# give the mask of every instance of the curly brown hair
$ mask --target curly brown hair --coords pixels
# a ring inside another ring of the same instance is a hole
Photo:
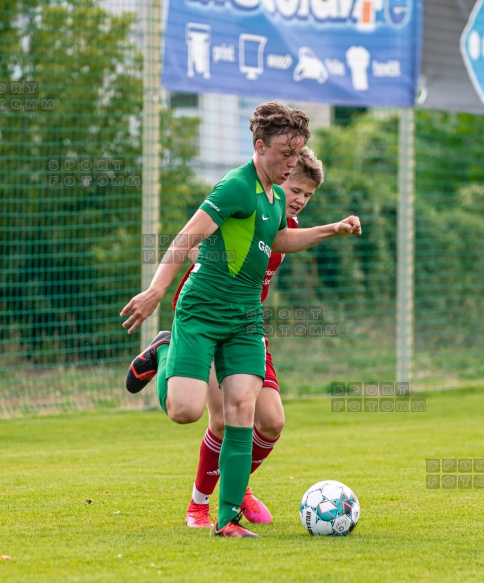
[[[252,118],[250,118],[250,129],[253,134],[253,145],[259,138],[269,146],[274,136],[287,134],[290,136],[289,143],[295,138],[302,137],[305,145],[310,137],[309,122],[309,118],[302,110],[290,108],[279,102],[275,101],[261,104],[255,110]]]

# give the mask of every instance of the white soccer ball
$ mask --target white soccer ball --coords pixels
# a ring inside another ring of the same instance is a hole
[[[316,483],[307,490],[302,498],[300,506],[300,516],[303,527],[312,535],[346,536],[352,532],[358,523],[360,512],[360,506],[357,497],[349,487],[339,481],[327,480]]]

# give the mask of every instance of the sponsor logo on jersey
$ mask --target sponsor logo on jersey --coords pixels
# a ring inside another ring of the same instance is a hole
[[[270,258],[271,254],[271,248],[261,240],[260,242],[259,240],[258,248]]]

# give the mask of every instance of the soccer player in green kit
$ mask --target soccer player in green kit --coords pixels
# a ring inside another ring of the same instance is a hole
[[[262,320],[261,289],[271,251],[285,253],[301,251],[324,240],[328,235],[326,227],[314,227],[310,229],[287,229],[284,191],[279,187],[288,177],[310,135],[307,116],[300,110],[289,108],[277,101],[259,105],[250,121],[254,145],[254,157],[247,164],[226,174],[173,242],[162,260],[148,289],[134,297],[121,311],[121,316],[129,316],[123,325],[131,334],[153,312],[192,248],[200,242],[197,263],[178,300],[170,344],[153,344],[152,354],[156,359],[158,397],[162,406],[172,420],[178,423],[189,423],[199,420],[205,409],[210,366],[213,359],[223,398],[225,429],[219,462],[220,468],[219,516],[214,534],[229,537],[259,537],[240,525],[240,508],[250,476],[255,403],[265,375],[265,347]],[[342,228],[348,233],[361,234],[358,217],[350,217]]]

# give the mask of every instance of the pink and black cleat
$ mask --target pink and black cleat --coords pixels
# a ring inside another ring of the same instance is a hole
[[[251,523],[265,523],[267,524],[272,522],[272,516],[265,504],[255,497],[251,489],[247,487],[244,499],[241,506],[241,511],[244,517]]]

